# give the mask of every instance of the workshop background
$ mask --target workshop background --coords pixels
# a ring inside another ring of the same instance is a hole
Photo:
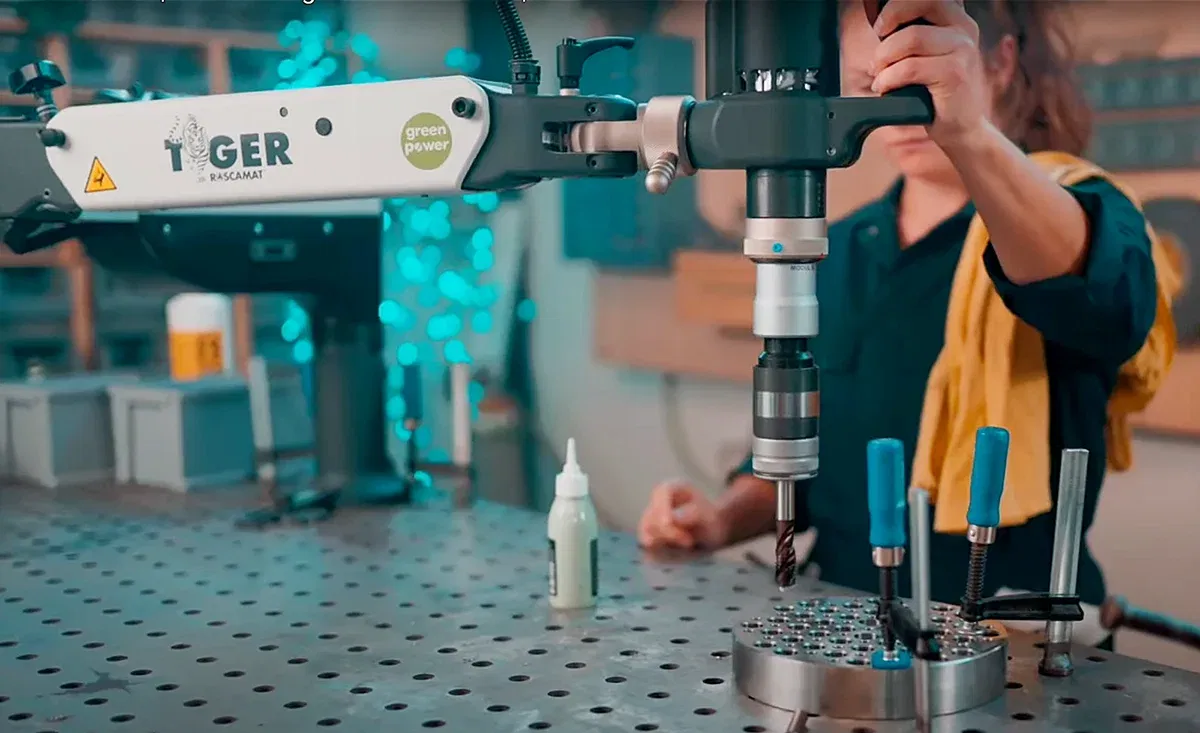
[[[749,437],[748,375],[759,346],[749,336],[752,272],[736,251],[740,174],[714,173],[681,182],[662,199],[644,194],[639,181],[545,183],[510,199],[489,194],[453,200],[387,202],[384,252],[386,357],[392,366],[418,361],[437,377],[446,362],[470,362],[476,371],[478,408],[503,372],[509,398],[521,403],[548,466],[556,448],[575,436],[601,515],[613,526],[632,529],[654,482],[683,474],[716,492],[721,475],[745,453]],[[93,102],[98,89],[127,87],[136,80],[150,88],[189,94],[380,80],[460,72],[503,79],[504,39],[490,2],[166,2],[69,2],[0,4],[0,60],[9,68],[43,54],[62,64],[72,85],[59,104]],[[1072,3],[1085,83],[1100,115],[1093,156],[1139,190],[1156,225],[1176,236],[1191,262],[1200,254],[1200,5],[1146,1]],[[1200,586],[1190,581],[1200,549],[1200,443],[1200,291],[1192,288],[1177,306],[1181,353],[1170,382],[1143,421],[1133,472],[1111,477],[1088,541],[1106,571],[1111,590],[1178,617],[1200,622]],[[151,369],[165,358],[164,301],[178,289],[171,283],[115,277],[93,268],[69,242],[53,251],[20,258],[0,252],[0,377],[20,376],[34,361],[54,372],[91,367]],[[520,7],[537,57],[548,63],[561,37],[623,32],[640,38],[633,52],[608,51],[591,61],[583,88],[635,97],[703,91],[702,3],[531,0]],[[285,297],[239,299],[239,346],[305,364],[312,356],[303,310]],[[881,191],[892,180],[885,164],[869,151],[858,167],[834,175],[830,200],[839,215]],[[1121,651],[1200,671],[1200,655],[1124,634]],[[435,415],[420,438],[433,455],[449,451],[449,422]],[[540,489],[524,501],[544,507],[550,475],[543,472]],[[0,108],[24,103],[0,93]],[[406,436],[396,424],[392,446]]]

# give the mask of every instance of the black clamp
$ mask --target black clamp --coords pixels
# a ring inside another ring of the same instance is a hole
[[[928,661],[941,661],[942,657],[936,631],[931,628],[921,628],[917,619],[913,612],[900,602],[889,602],[884,621],[890,628],[899,642],[916,658]]]
[[[959,616],[970,623],[989,620],[1002,621],[1046,621],[1077,622],[1085,618],[1079,595],[1058,595],[1047,593],[1021,593],[987,598],[977,603],[969,604],[964,602]]]

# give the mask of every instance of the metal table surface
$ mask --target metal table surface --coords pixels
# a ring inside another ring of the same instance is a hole
[[[601,542],[602,601],[593,611],[553,613],[546,604],[544,516],[485,503],[460,511],[436,500],[419,508],[345,510],[328,523],[255,532],[234,529],[231,521],[250,496],[247,492],[180,497],[145,491],[109,488],[56,493],[0,486],[0,731],[380,731],[673,731],[678,733],[783,731],[789,716],[737,696],[730,681],[730,626],[779,602],[768,572],[707,560],[665,565],[642,558],[627,536],[606,533]],[[1160,731],[1200,731],[1200,675],[1100,652],[1079,650],[1077,674],[1067,680],[1043,680],[1036,673],[1036,650],[1025,641],[1014,644],[1007,694],[983,709],[939,719],[934,730],[950,733]],[[845,722],[816,718],[809,730],[887,733],[912,729],[912,723]],[[845,593],[809,584],[794,594]]]

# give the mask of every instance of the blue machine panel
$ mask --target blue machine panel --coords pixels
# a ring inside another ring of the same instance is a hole
[[[666,195],[648,194],[644,189],[643,174],[627,180],[568,180],[563,183],[564,256],[569,259],[586,260],[606,268],[647,271],[667,269],[673,250],[690,245],[696,231],[695,179],[685,178],[676,181]],[[598,54],[588,62],[581,89],[584,94],[617,94],[642,102],[652,96],[694,94],[696,87],[694,75],[694,46],[690,40],[675,37],[643,36],[631,51],[612,49]]]

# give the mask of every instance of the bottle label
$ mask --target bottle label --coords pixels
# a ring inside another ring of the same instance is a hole
[[[598,543],[597,539],[592,539],[590,543],[590,558],[591,580],[591,594],[593,598],[598,597]]]
[[[548,555],[549,563],[549,592],[550,596],[557,596],[558,591],[557,586],[557,565],[555,541],[552,539],[548,539],[548,547],[549,551]]]

